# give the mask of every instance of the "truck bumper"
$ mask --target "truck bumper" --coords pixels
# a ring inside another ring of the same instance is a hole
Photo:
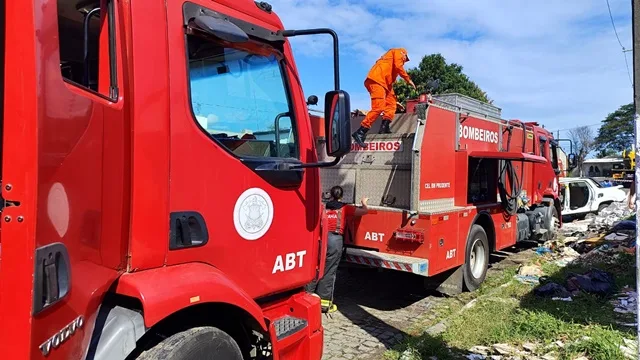
[[[323,352],[323,334],[320,299],[307,293],[298,293],[283,301],[268,306],[264,311],[268,324],[274,360],[320,360]]]

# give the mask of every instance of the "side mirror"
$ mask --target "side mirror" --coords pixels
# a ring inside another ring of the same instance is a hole
[[[327,137],[326,150],[328,156],[335,157],[340,157],[346,155],[351,149],[351,143],[350,104],[350,99],[348,93],[341,90],[327,92],[325,99],[325,136]]]
[[[317,105],[319,100],[317,96],[313,95],[312,95],[308,97],[307,101],[307,105]]]
[[[576,168],[577,164],[577,160],[575,154],[571,153],[568,156],[568,166],[570,170]]]

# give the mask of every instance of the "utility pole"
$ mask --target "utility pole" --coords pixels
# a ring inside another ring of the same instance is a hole
[[[640,0],[632,0],[632,16],[633,68],[633,85],[634,107],[635,139],[636,149],[640,149],[640,124],[639,120],[640,94]],[[640,239],[640,233],[636,234],[636,289],[639,289],[640,279],[640,252],[638,248],[639,244],[638,239]],[[640,167],[636,166],[635,173],[634,182],[631,187],[635,191],[638,187],[637,182],[640,177]],[[636,219],[636,227],[640,229],[640,217],[637,215],[640,203],[637,194],[635,203]],[[640,304],[637,300],[637,333],[640,334]],[[638,354],[640,359],[640,336],[638,336]]]

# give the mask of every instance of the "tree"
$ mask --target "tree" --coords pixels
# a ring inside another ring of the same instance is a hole
[[[595,145],[594,136],[593,132],[591,128],[587,126],[580,126],[569,131],[569,137],[573,143],[575,151],[576,157],[577,166],[576,168],[579,172],[588,154],[594,149]]]
[[[603,121],[595,140],[597,149],[604,153],[610,153],[614,152],[619,153],[626,149],[630,148],[634,141],[634,106],[632,102],[631,104],[624,105],[614,112],[609,114]]]
[[[490,102],[486,93],[466,75],[462,72],[464,67],[455,63],[447,64],[445,58],[440,54],[431,54],[422,58],[417,68],[412,68],[407,71],[418,88],[416,92],[405,81],[397,81],[393,86],[399,102],[403,102],[408,98],[414,98],[428,90],[432,90],[432,94],[451,93],[459,93],[484,102]],[[435,90],[429,89],[433,81],[439,81],[439,85]]]
[[[619,157],[620,154],[614,150],[610,149],[602,149],[601,151],[600,149],[596,155],[596,158],[606,158]]]

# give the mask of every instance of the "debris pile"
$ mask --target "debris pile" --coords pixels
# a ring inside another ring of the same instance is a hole
[[[628,286],[625,286],[611,302],[614,307],[614,312],[621,318],[617,322],[619,325],[627,327],[636,327],[638,294],[637,292]]]
[[[514,346],[507,344],[495,344],[491,346],[475,346],[469,349],[469,354],[466,355],[466,359],[473,360],[513,360],[517,359],[522,360],[556,360],[560,358],[558,352],[565,347],[572,345],[576,345],[582,342],[590,340],[589,336],[572,342],[566,343],[562,341],[557,341],[546,345],[539,343],[524,343],[519,346]],[[637,359],[637,346],[634,341],[624,338],[623,343],[618,346],[626,359]],[[585,356],[574,358],[574,360],[588,360],[589,358]]]
[[[537,254],[561,267],[565,267],[571,264],[589,265],[598,263],[615,264],[623,253],[634,254],[636,246],[636,232],[635,215],[627,219],[631,213],[625,203],[614,203],[590,219],[563,224],[561,231],[563,235],[556,240],[550,240],[535,250]],[[517,281],[537,286],[534,292],[537,296],[549,298],[559,301],[573,301],[573,297],[581,293],[588,293],[605,296],[611,296],[615,286],[614,278],[610,273],[597,269],[593,269],[583,274],[570,274],[562,281],[553,282],[546,277],[540,266],[536,265],[521,266],[515,277]],[[621,300],[619,309],[628,309],[637,300],[629,300],[625,302]]]
[[[604,230],[605,231],[612,227],[617,222],[632,215],[633,213],[629,208],[626,203],[622,202],[615,202],[611,204],[611,205],[599,212],[599,214],[594,217],[591,224],[589,225],[589,229],[600,231]]]
[[[564,223],[558,239],[547,241],[536,249],[537,256],[545,261],[521,265],[514,277],[517,281],[534,286],[533,293],[538,297],[559,301],[580,303],[582,294],[593,294],[605,302],[610,302],[614,310],[612,316],[621,327],[636,327],[638,294],[634,287],[628,286],[618,290],[613,273],[615,268],[621,266],[620,260],[629,254],[636,254],[636,227],[635,216],[624,203],[614,203],[596,215],[590,215],[585,220]],[[563,358],[562,353],[581,342],[591,340],[585,337],[578,340],[563,339],[547,345],[538,343],[517,345],[499,344],[472,347],[465,358],[473,360],[541,359],[550,360]],[[618,347],[626,359],[637,359],[637,347],[634,341],[625,339]],[[543,271],[543,263],[552,263],[564,268],[570,265],[581,265],[565,269],[561,278],[557,276],[550,277]],[[589,360],[588,354],[583,354],[574,360]],[[614,267],[590,266],[596,264],[612,264]]]
[[[615,263],[620,253],[634,254],[636,246],[636,230],[635,215],[629,217],[634,213],[623,203],[614,203],[590,219],[563,224],[561,232],[565,239],[549,241],[537,250],[539,255],[551,254],[556,260],[556,264],[562,267],[577,261],[587,264],[599,262],[610,263]]]

